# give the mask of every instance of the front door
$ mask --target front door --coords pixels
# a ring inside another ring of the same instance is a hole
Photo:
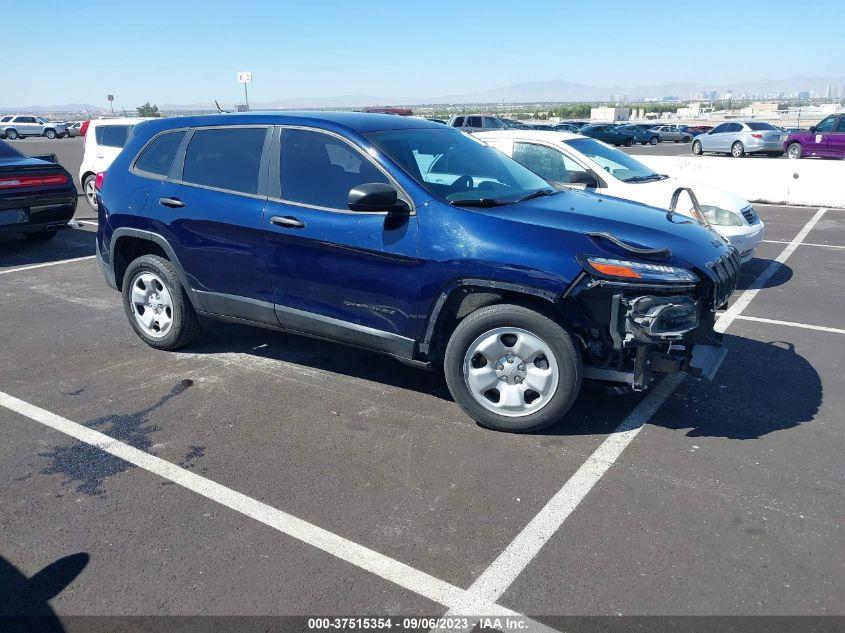
[[[261,191],[267,179],[260,176],[264,151],[269,152],[270,128],[266,126],[230,126],[196,129],[188,139],[169,179],[163,183],[150,204],[151,229],[164,236],[171,245],[206,311],[276,325],[271,284],[267,266],[267,252],[262,223],[266,195]]]
[[[827,136],[826,155],[830,157],[841,158],[845,158],[845,116],[840,116],[832,131]]]
[[[816,156],[828,156],[828,143],[837,119],[836,116],[828,116],[815,126],[812,136],[808,145],[809,153]]]
[[[394,184],[372,160],[348,142],[333,134],[312,129],[283,128],[277,146],[281,149],[271,157],[270,190],[278,186],[277,195],[268,202],[264,217],[267,244],[270,249],[270,268],[278,318],[284,327],[389,351],[402,356],[411,356],[416,335],[420,274],[417,218],[413,213],[394,215],[383,212],[352,212],[347,205],[349,190],[358,185],[375,182]]]

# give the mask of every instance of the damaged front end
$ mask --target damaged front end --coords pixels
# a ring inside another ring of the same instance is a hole
[[[657,374],[669,374],[683,371],[709,379],[714,376],[726,354],[721,342],[722,335],[714,330],[716,310],[724,306],[737,283],[740,263],[734,248],[728,254],[707,266],[707,270],[694,272],[672,261],[667,252],[653,251],[658,258],[671,264],[589,257],[580,258],[584,271],[566,293],[569,305],[577,308],[568,317],[583,350],[583,373],[584,379],[625,384],[637,391],[647,388]]]

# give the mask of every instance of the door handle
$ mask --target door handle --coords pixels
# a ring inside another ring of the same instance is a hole
[[[177,198],[163,197],[159,199],[159,203],[164,206],[171,208],[179,208],[184,207],[187,205]]]
[[[305,228],[305,223],[292,216],[273,216],[270,218],[270,222],[275,225],[287,228]]]

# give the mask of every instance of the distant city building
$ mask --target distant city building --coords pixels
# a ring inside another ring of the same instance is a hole
[[[808,91],[799,91],[797,94],[797,98],[800,100],[809,100],[810,98],[810,92]]]
[[[630,118],[630,109],[623,107],[592,107],[590,117],[592,121],[599,121],[603,122],[610,121],[614,122],[619,121],[628,121]]]

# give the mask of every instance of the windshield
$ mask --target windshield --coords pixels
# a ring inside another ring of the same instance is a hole
[[[530,196],[556,193],[547,182],[498,151],[457,130],[451,129],[408,129],[373,132],[365,135],[371,142],[393,160],[432,195],[455,205],[493,206],[513,203]]]
[[[606,144],[591,138],[580,138],[563,142],[592,160],[617,179],[626,182],[641,182],[661,179],[662,177],[643,164],[635,160],[629,155]]]
[[[0,141],[0,159],[15,158],[21,158],[23,155],[9,145],[2,141]]]

